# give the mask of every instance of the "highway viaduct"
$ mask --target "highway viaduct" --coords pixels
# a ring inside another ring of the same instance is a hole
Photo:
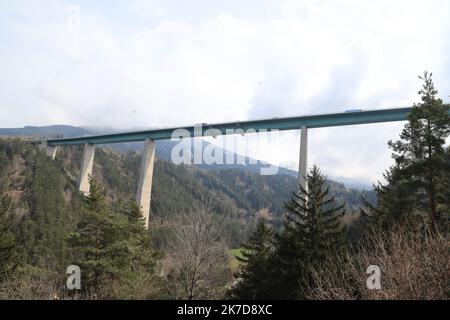
[[[278,130],[301,130],[300,145],[299,172],[298,177],[299,185],[306,186],[305,176],[307,172],[308,129],[339,126],[401,121],[407,120],[407,116],[412,107],[397,108],[383,109],[363,111],[359,109],[338,113],[323,114],[291,117],[209,124],[189,126],[110,134],[46,140],[44,145],[49,156],[55,158],[58,146],[84,145],[84,152],[78,185],[80,191],[85,194],[89,194],[89,177],[92,173],[95,150],[95,146],[99,144],[111,144],[125,142],[143,141],[144,145],[138,186],[136,194],[136,201],[141,206],[147,229],[149,222],[153,169],[155,154],[155,140],[171,139],[174,131],[178,128],[191,135],[190,137],[223,135],[232,133],[237,134],[252,130],[252,132]]]

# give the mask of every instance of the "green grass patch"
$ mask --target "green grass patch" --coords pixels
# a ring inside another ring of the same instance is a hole
[[[240,248],[236,248],[238,249],[232,249],[228,251],[229,257],[229,262],[230,268],[233,273],[237,271],[238,271],[240,262],[238,261],[237,257],[242,258],[242,249]]]

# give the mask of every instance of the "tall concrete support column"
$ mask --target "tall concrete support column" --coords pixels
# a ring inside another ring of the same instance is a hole
[[[47,143],[44,143],[43,146],[43,148],[47,155],[53,160],[55,160],[57,150],[57,146],[51,146]]]
[[[300,146],[299,167],[298,180],[299,186],[301,186],[305,189],[307,188],[305,176],[307,175],[307,169],[308,169],[307,165],[308,137],[308,130],[306,126],[302,126],[301,131]]]
[[[155,155],[155,142],[150,139],[146,139],[142,159],[140,175],[136,198],[137,203],[141,206],[144,218],[145,218],[145,226],[148,230],[149,220],[151,199],[152,181],[153,175],[153,171]]]
[[[93,144],[87,144],[89,143],[85,144],[85,145],[82,163],[80,172],[79,185],[79,189],[83,194],[88,195],[90,191],[89,176],[92,175],[93,164],[94,160],[95,150],[95,145]]]

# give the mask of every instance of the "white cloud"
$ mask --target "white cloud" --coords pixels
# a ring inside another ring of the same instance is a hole
[[[94,5],[83,1],[76,3],[81,9],[80,30],[66,29],[68,2],[42,1],[38,7],[33,0],[0,3],[0,68],[1,126],[42,125],[60,123],[94,126],[114,126],[120,128],[143,126],[161,126],[338,111],[353,107],[403,106],[416,102],[419,83],[415,77],[426,69],[434,72],[436,84],[445,98],[450,91],[448,51],[450,47],[450,13],[448,1],[318,1],[229,1],[225,3],[152,0],[134,2],[129,5],[120,1]],[[396,124],[310,130],[311,150],[310,162],[320,163],[331,176],[356,179],[375,180],[389,163],[386,139],[395,137],[400,127]],[[298,133],[283,133],[281,139],[259,152],[262,159],[295,167],[298,160]]]

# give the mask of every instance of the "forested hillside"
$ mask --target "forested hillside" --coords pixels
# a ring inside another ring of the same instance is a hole
[[[49,138],[55,138],[70,137],[116,133],[117,131],[112,128],[84,128],[67,125],[54,125],[52,126],[28,126],[21,128],[0,128],[0,136],[9,137],[21,137],[30,140],[43,140]],[[219,170],[224,169],[239,169],[256,173],[259,173],[262,167],[267,166],[264,162],[246,157],[238,163],[236,154],[226,150],[221,149],[217,146],[217,150],[222,150],[223,154],[222,160],[223,164],[216,163],[210,164],[196,164],[198,168]],[[168,140],[158,140],[156,143],[156,156],[170,162],[172,149],[179,142]],[[143,149],[143,143],[139,142],[125,142],[125,143],[105,145],[105,146],[123,153],[134,151],[141,152]],[[279,167],[278,174],[297,176],[296,172],[287,168]],[[202,151],[209,146],[208,142],[202,140],[201,145]],[[234,163],[228,164],[226,159],[235,159]],[[192,143],[190,153],[194,155],[194,146]]]
[[[239,272],[240,281],[229,292],[230,296],[237,299],[448,299],[450,285],[449,233],[450,209],[449,196],[450,166],[450,148],[447,142],[450,135],[450,106],[439,99],[430,74],[425,72],[421,78],[424,83],[419,93],[422,100],[413,106],[407,117],[408,121],[397,140],[388,142],[395,163],[384,172],[386,182],[376,184],[377,205],[368,204],[358,222],[353,224],[353,236],[349,239],[349,229],[342,228],[340,220],[345,213],[344,206],[336,201],[333,193],[325,187],[326,177],[317,166],[313,166],[306,178],[306,188],[301,187],[299,191],[291,197],[286,207],[289,212],[283,222],[283,230],[274,230],[261,219],[243,247]]]
[[[155,163],[151,215],[150,220],[153,238],[157,246],[164,245],[164,237],[174,215],[194,211],[207,199],[211,202],[213,212],[225,222],[224,234],[228,244],[231,248],[239,247],[254,223],[255,219],[264,218],[277,227],[281,225],[282,217],[285,212],[284,204],[296,187],[296,178],[284,175],[265,176],[237,169],[217,170],[200,169],[194,166],[176,165],[157,158]],[[27,262],[39,264],[41,260],[52,264],[59,259],[65,262],[64,246],[59,245],[63,240],[64,234],[72,230],[80,218],[81,197],[75,189],[83,150],[79,147],[60,148],[55,161],[50,160],[39,148],[17,139],[3,139],[0,145],[0,162],[1,174],[8,177],[8,192],[14,200],[14,211],[16,216],[21,219],[18,225],[18,233]],[[123,201],[134,196],[136,189],[141,158],[139,152],[129,152],[125,154],[109,149],[99,148],[96,152],[93,175],[106,189],[108,201],[112,203]],[[357,213],[362,203],[360,191],[346,189],[344,185],[330,181],[330,188],[337,196],[338,201],[347,203],[349,212]],[[362,192],[370,200],[374,200],[373,192]]]
[[[0,140],[0,176],[4,180],[6,192],[12,199],[12,210],[16,219],[15,230],[19,244],[19,255],[24,263],[52,268],[64,265],[70,260],[70,253],[66,251],[65,238],[77,225],[80,215],[81,199],[74,184],[67,176],[59,164],[54,162],[36,147],[18,140]]]
[[[217,257],[222,257],[220,261],[228,261],[231,257],[222,254],[233,248],[240,248],[259,218],[263,218],[276,229],[281,228],[285,209],[285,202],[296,189],[297,178],[287,175],[262,176],[257,173],[237,169],[215,170],[202,169],[195,166],[179,165],[157,158],[155,162],[150,222],[150,236],[152,247],[162,256],[153,262],[158,261],[162,272],[169,272],[168,280],[177,269],[177,256],[186,252],[173,250],[184,246],[185,242],[174,245],[173,241],[180,227],[181,216],[188,226],[192,218],[185,216],[204,212],[206,203],[212,219],[209,223],[216,237],[211,242],[220,241]],[[90,211],[86,209],[86,201],[77,189],[77,181],[83,151],[81,147],[59,148],[56,160],[52,160],[37,146],[18,138],[0,139],[0,161],[1,193],[12,201],[5,210],[12,212],[10,228],[16,241],[15,260],[21,268],[17,275],[21,281],[40,273],[39,281],[58,282],[66,267],[79,259],[79,255],[73,246],[77,241],[69,241],[88,217]],[[132,151],[123,153],[107,148],[97,148],[92,176],[105,193],[105,200],[109,210],[117,212],[130,212],[128,201],[134,197],[138,179],[141,157],[139,152]],[[362,204],[360,191],[348,190],[341,184],[330,181],[329,185],[341,203],[346,202],[352,220]],[[215,286],[222,288],[231,281],[230,262],[218,264],[219,270],[209,271],[205,274],[221,275],[218,284],[210,285],[205,293]],[[183,290],[177,287],[177,281],[168,281],[165,294],[183,297]],[[155,272],[141,274],[146,279],[154,279]],[[153,295],[142,289],[143,298]],[[128,292],[113,297],[136,295]],[[366,197],[373,197],[373,193],[365,192]],[[23,288],[18,291],[29,292]],[[220,225],[219,229],[214,229],[216,225]]]

